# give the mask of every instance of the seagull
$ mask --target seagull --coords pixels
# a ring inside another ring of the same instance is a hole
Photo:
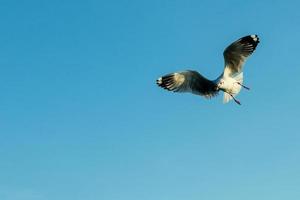
[[[169,91],[185,93],[190,93],[202,96],[209,99],[217,95],[219,91],[223,91],[224,95],[223,99],[223,103],[227,103],[232,99],[239,105],[241,105],[240,101],[236,99],[236,95],[240,92],[241,88],[245,89],[250,90],[250,88],[243,85],[243,66],[246,60],[254,51],[259,42],[259,37],[256,35],[249,35],[241,38],[237,40],[231,44],[224,50],[223,54],[225,62],[224,72],[215,80],[210,80],[201,75],[199,72],[192,70],[187,70],[168,74],[161,77],[156,80],[157,85]]]

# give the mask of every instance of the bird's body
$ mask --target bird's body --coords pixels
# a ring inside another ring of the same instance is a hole
[[[224,95],[223,102],[225,103],[229,102],[232,98],[233,99],[239,104],[240,104],[240,102],[234,98],[240,91],[243,85],[243,72],[242,72],[236,76],[232,77],[223,75],[221,81],[223,81],[222,87],[219,88],[220,91],[221,89],[224,93]],[[218,84],[220,85],[221,82],[219,80]]]
[[[235,78],[229,77],[223,77],[224,83],[224,84],[223,88],[220,88],[220,90],[224,90],[222,91],[235,95],[239,93],[241,89],[242,79],[240,79],[236,77]]]
[[[196,71],[191,70],[187,70],[179,72],[168,74],[157,79],[157,84],[161,87],[170,91],[177,92],[187,92],[203,96],[209,98],[216,96],[220,90],[224,92],[224,98],[223,102],[226,103],[232,99],[237,103],[240,104],[240,103],[235,97],[240,91],[242,87],[246,89],[250,89],[243,85],[243,75],[242,68],[244,63],[248,56],[252,54],[256,47],[259,42],[259,39],[257,35],[250,35],[242,38],[234,42],[226,48],[223,54],[225,61],[225,67],[223,73],[215,80],[209,80]]]

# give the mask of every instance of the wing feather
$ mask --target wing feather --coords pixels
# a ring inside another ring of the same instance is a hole
[[[250,35],[243,37],[238,40],[234,42],[225,49],[223,55],[224,55],[225,63],[224,75],[227,76],[232,76],[241,72],[244,64],[246,60],[254,51],[259,42],[259,39],[257,35]]]
[[[175,92],[189,92],[194,94],[203,96],[207,98],[210,98],[218,94],[218,92],[216,89],[216,84],[212,81],[209,80],[204,77],[199,73],[195,71],[189,70],[168,74],[157,79],[157,85],[167,90]]]

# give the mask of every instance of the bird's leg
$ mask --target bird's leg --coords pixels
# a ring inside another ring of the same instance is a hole
[[[232,94],[228,93],[238,105],[241,105],[240,101],[237,100]]]
[[[238,84],[244,88],[248,90],[251,90],[249,89],[251,88],[247,87],[239,82],[236,83]]]

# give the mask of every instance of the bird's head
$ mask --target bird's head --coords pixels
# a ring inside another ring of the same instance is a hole
[[[220,79],[216,86],[216,90],[224,89],[224,79]]]

